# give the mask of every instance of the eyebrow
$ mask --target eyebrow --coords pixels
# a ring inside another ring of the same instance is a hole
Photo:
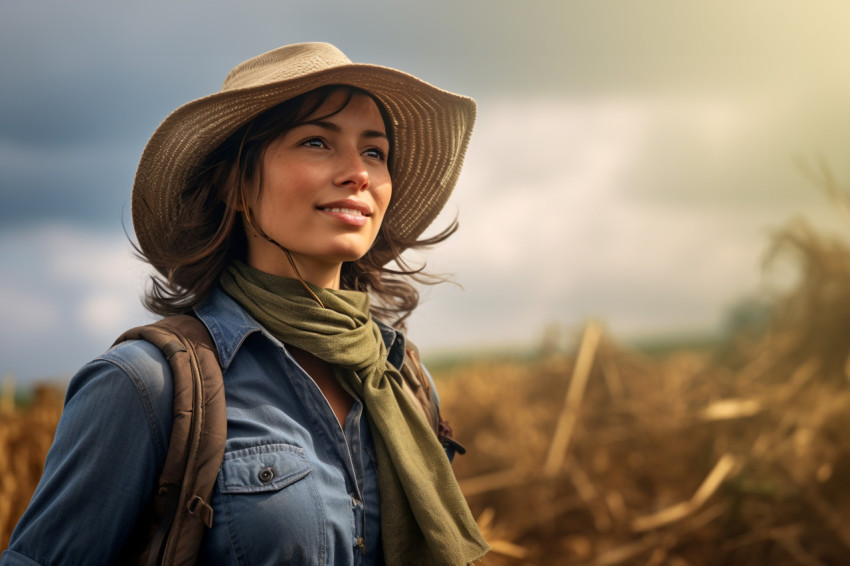
[[[340,126],[332,122],[323,120],[319,120],[315,121],[310,121],[299,124],[303,126],[310,125],[314,125],[337,133],[341,131]],[[367,138],[381,138],[388,139],[388,136],[383,132],[369,129],[362,132],[360,136]]]

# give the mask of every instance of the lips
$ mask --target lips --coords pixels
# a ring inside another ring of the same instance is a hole
[[[325,212],[344,214],[354,216],[370,217],[372,214],[372,208],[367,204],[358,200],[345,199],[347,200],[333,202],[320,205],[316,208]]]
[[[348,208],[336,207],[321,207],[320,209],[327,212],[331,212],[347,214],[354,216],[368,216],[368,214],[363,214],[360,210]]]
[[[367,203],[354,199],[344,199],[344,200],[325,203],[316,207],[316,210],[327,217],[332,219],[340,225],[358,229],[367,225],[373,213],[372,209]]]

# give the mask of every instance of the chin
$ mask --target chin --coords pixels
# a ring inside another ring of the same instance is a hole
[[[361,259],[369,250],[371,246],[364,243],[350,244],[352,243],[344,243],[334,247],[327,255],[327,257],[331,257],[338,261],[345,262],[352,262]]]
[[[369,251],[367,250],[360,252],[353,252],[347,253],[333,254],[334,261],[342,263],[351,262],[355,262],[359,260]]]

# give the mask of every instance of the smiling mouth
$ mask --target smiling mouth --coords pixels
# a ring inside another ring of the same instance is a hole
[[[369,214],[365,214],[361,211],[356,209],[351,208],[335,207],[320,207],[320,210],[328,212],[345,214],[353,216],[360,216],[365,217],[372,216]]]

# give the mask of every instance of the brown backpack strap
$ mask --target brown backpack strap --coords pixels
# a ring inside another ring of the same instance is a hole
[[[176,315],[152,324],[131,329],[118,338],[115,344],[128,340],[144,340],[155,345],[163,352],[171,367],[174,391],[172,432],[165,462],[151,506],[141,517],[125,549],[135,564],[194,564],[206,529],[212,525],[213,513],[210,501],[223,457],[226,439],[226,411],[223,378],[212,339],[203,323],[190,315]]]
[[[442,419],[436,394],[429,378],[420,361],[418,349],[409,339],[405,344],[405,355],[401,370],[404,380],[403,384],[406,392],[414,398],[422,410],[426,420],[434,431],[450,458],[456,453],[464,454],[467,450],[453,439],[453,431],[447,420]]]

